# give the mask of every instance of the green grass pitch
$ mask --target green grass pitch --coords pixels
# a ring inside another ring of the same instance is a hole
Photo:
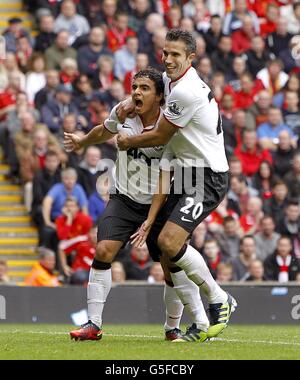
[[[204,343],[177,344],[170,342],[165,342],[162,327],[157,325],[105,325],[103,341],[95,342],[75,342],[70,340],[68,333],[73,326],[61,325],[14,325],[0,324],[0,359],[87,359],[110,360],[164,360],[243,359],[300,359],[300,327],[294,326],[239,326],[231,325],[218,340]]]

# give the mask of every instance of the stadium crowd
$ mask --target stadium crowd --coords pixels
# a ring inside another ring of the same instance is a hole
[[[220,206],[195,231],[191,239],[193,245],[205,258],[213,274],[219,282],[236,281],[300,281],[300,28],[300,2],[285,0],[192,0],[188,1],[156,0],[88,0],[82,1],[68,0],[58,1],[37,0],[23,2],[35,17],[38,32],[34,39],[22,26],[22,20],[13,17],[3,35],[6,41],[6,58],[0,62],[0,140],[6,162],[10,165],[9,180],[22,184],[25,204],[39,232],[40,261],[27,279],[27,284],[34,284],[33,275],[52,272],[56,268],[64,277],[63,283],[83,284],[87,281],[89,268],[95,252],[97,221],[105,209],[109,197],[107,186],[96,181],[105,168],[100,163],[105,159],[116,160],[117,149],[115,140],[69,154],[63,150],[63,131],[72,132],[80,135],[103,123],[112,108],[131,93],[131,80],[136,72],[149,65],[163,72],[162,55],[166,31],[171,28],[180,28],[192,32],[196,38],[198,49],[194,65],[200,76],[212,89],[222,114],[226,151],[229,160],[231,176],[229,194]],[[120,253],[113,267],[114,281],[145,280],[154,283],[163,281],[162,269],[150,260],[147,247],[136,249],[128,245]],[[48,284],[61,285],[50,276]],[[4,272],[5,263],[0,262]]]

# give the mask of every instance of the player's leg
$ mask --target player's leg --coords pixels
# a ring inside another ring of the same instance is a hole
[[[168,308],[168,304],[166,301],[167,319],[167,324],[164,326],[167,332],[172,327],[178,330],[184,306],[193,323],[193,327],[201,332],[201,341],[207,340],[207,333],[209,326],[209,322],[200,295],[199,288],[186,276],[185,272],[175,265],[166,257],[161,257],[161,262],[164,272],[166,280],[166,289],[169,293],[170,297],[173,297],[173,301]],[[175,303],[176,297],[178,305],[177,316],[174,309],[171,308],[177,304]],[[176,341],[180,341],[183,336],[178,336]],[[180,306],[179,303],[179,298],[180,300]]]
[[[96,255],[89,273],[89,280],[87,288],[88,322],[79,329],[71,332],[70,334],[72,339],[79,340],[100,340],[102,337],[102,316],[105,304],[109,293],[111,289],[112,280],[111,279],[111,264],[116,255],[124,244],[122,241],[104,241],[97,243]]]

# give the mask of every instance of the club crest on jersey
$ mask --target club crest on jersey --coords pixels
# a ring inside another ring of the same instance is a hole
[[[175,102],[171,102],[168,106],[169,111],[173,114],[177,116],[180,116],[181,115],[184,108],[185,107],[181,107]]]

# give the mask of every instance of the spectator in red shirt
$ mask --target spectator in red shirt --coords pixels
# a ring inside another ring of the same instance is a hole
[[[124,81],[123,83],[126,95],[127,94],[131,94],[132,88],[132,81],[134,76],[138,71],[143,70],[147,68],[149,64],[149,59],[147,54],[143,53],[138,53],[136,59],[136,67],[133,71],[128,71],[125,75]]]
[[[0,122],[6,120],[7,114],[11,111],[15,110],[16,107],[17,95],[21,90],[21,86],[20,77],[18,73],[17,72],[13,72],[9,74],[9,83],[6,89],[1,93],[0,94]]]
[[[95,256],[97,240],[97,228],[95,227],[88,232],[88,235],[82,236],[65,241],[60,243],[59,248],[59,255],[61,267],[64,274],[69,280],[71,284],[78,285],[87,284],[89,276],[89,271],[92,263]]]
[[[241,90],[237,92],[235,92],[235,106],[238,108],[247,109],[253,105],[255,96],[256,95],[263,89],[264,89],[263,83],[259,80],[257,79],[253,81],[252,75],[250,73],[246,73],[241,76]]]
[[[246,213],[241,215],[240,220],[240,225],[243,230],[246,234],[251,234],[253,235],[260,230],[261,220],[263,218],[264,214],[262,208],[263,208],[263,204],[261,199],[257,197],[253,197],[248,200],[247,206]]]
[[[266,15],[266,19],[260,26],[260,33],[262,37],[266,37],[268,34],[273,33],[276,31],[278,20],[280,16],[280,12],[279,8],[276,4],[272,3],[271,3],[267,5]]]
[[[127,13],[123,12],[117,12],[114,17],[112,25],[112,27],[108,29],[106,36],[107,38],[108,47],[114,52],[115,52],[124,46],[128,37],[136,36],[136,33],[128,27],[128,17]]]
[[[252,48],[252,39],[255,35],[255,31],[253,25],[253,20],[251,16],[248,15],[243,17],[242,28],[232,33],[232,51],[237,55],[238,55],[243,53]]]
[[[62,210],[62,215],[57,218],[55,222],[57,229],[57,235],[60,240],[68,240],[79,236],[86,235],[92,227],[92,221],[90,217],[80,211],[76,198],[72,197],[68,197]]]
[[[218,243],[217,240],[213,239],[209,239],[204,243],[203,256],[214,278],[216,278],[217,273],[216,273],[218,266],[220,263],[225,261]]]
[[[259,148],[255,131],[245,130],[243,137],[243,146],[235,148],[235,156],[239,158],[242,163],[243,170],[243,174],[247,176],[252,177],[258,170],[262,162],[265,161],[272,163],[272,156],[268,150],[262,150]]]

